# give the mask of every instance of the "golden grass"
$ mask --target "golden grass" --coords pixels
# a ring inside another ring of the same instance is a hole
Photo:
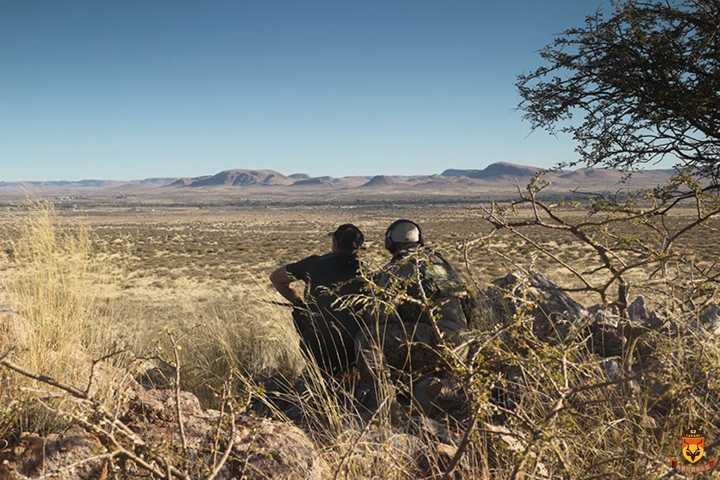
[[[518,267],[535,269],[564,285],[568,271],[513,236],[500,232],[485,249],[460,250],[454,247],[489,231],[475,210],[454,207],[319,209],[280,208],[184,213],[167,217],[157,214],[145,221],[140,214],[81,216],[68,212],[57,213],[48,201],[34,200],[25,205],[26,214],[5,218],[0,303],[19,311],[19,316],[7,316],[0,342],[0,356],[8,351],[16,362],[81,388],[87,384],[91,362],[125,344],[139,357],[160,358],[171,364],[177,351],[181,363],[181,387],[197,394],[206,408],[217,404],[216,392],[231,378],[239,390],[254,388],[254,378],[278,372],[294,377],[304,365],[288,308],[272,303],[282,300],[266,278],[278,266],[330,248],[327,232],[348,221],[360,225],[369,241],[363,258],[373,267],[386,261],[381,238],[387,225],[399,216],[418,220],[425,229],[426,238],[458,266],[466,265],[481,291],[492,280]],[[660,461],[676,453],[681,429],[700,422],[714,439],[720,438],[720,427],[713,423],[718,408],[717,387],[720,377],[720,346],[715,338],[676,320],[676,335],[649,333],[641,343],[663,353],[660,361],[650,366],[637,394],[627,395],[619,385],[601,386],[607,379],[594,356],[583,348],[581,337],[564,346],[534,346],[527,319],[519,317],[502,337],[496,333],[501,324],[485,317],[476,332],[485,348],[476,365],[457,365],[460,377],[474,367],[476,374],[469,382],[480,421],[488,421],[495,412],[489,401],[489,384],[508,378],[491,370],[494,365],[514,364],[522,374],[508,383],[522,391],[521,408],[506,418],[506,425],[521,433],[517,450],[498,440],[498,435],[478,428],[462,469],[471,478],[512,478],[513,469],[549,469],[559,477],[578,478],[616,472],[616,478],[653,478],[665,473]],[[378,417],[370,429],[358,422],[356,412],[336,400],[315,370],[310,369],[311,392],[297,401],[305,408],[317,447],[342,478],[412,478],[409,455],[415,437],[426,451],[433,441],[417,432],[392,430],[388,418]],[[19,430],[47,431],[57,427],[58,418],[38,416],[32,401],[53,389],[3,372],[0,377],[0,437]],[[570,238],[538,229],[532,237],[574,265],[592,269],[593,255]],[[710,261],[718,245],[701,232],[688,240],[701,261]],[[431,458],[430,469],[441,474],[441,458]],[[576,389],[554,414],[558,399]],[[491,255],[490,250],[508,252],[509,259]],[[577,298],[588,306],[598,298]],[[635,280],[642,285],[642,271]]]
[[[92,360],[109,353],[117,346],[112,316],[113,308],[107,295],[108,289],[112,288],[113,271],[97,257],[92,244],[91,232],[83,225],[74,225],[68,229],[58,227],[52,204],[43,200],[27,200],[26,205],[29,214],[21,219],[17,226],[17,236],[9,242],[6,252],[1,259],[4,274],[2,280],[3,303],[17,314],[6,314],[0,354],[33,371],[38,372],[82,389],[89,385]],[[54,427],[58,419],[42,414],[43,410],[29,403],[34,397],[47,395],[41,390],[48,387],[19,376],[7,376],[0,392],[0,405],[13,406],[6,411],[11,420],[0,425],[0,431],[10,428],[34,431],[42,431]],[[96,384],[93,394],[108,386]]]

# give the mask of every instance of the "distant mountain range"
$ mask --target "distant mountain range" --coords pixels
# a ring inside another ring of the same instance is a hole
[[[298,189],[361,189],[365,191],[395,191],[411,189],[416,192],[423,189],[462,191],[467,188],[498,189],[524,185],[540,168],[501,162],[492,164],[483,169],[447,169],[440,174],[415,176],[352,176],[337,178],[328,176],[314,177],[299,172],[288,176],[272,170],[231,169],[212,175],[188,178],[151,178],[129,182],[106,180],[23,182],[0,182],[0,189],[27,187],[43,190],[60,190],[79,189],[84,190],[111,189],[121,190],[138,189],[181,189],[185,190],[202,189],[237,188],[255,189],[266,187]],[[623,172],[616,170],[583,168],[576,170],[563,170],[547,173],[543,178],[562,188],[611,188],[624,178]],[[675,171],[658,169],[636,172],[629,181],[634,188],[646,188],[664,183]]]

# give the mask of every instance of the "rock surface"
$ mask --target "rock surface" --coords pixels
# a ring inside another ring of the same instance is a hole
[[[218,465],[230,439],[232,440],[231,453],[217,473],[216,479],[254,479],[275,478],[324,479],[330,475],[329,468],[307,436],[295,425],[239,414],[235,419],[235,433],[231,437],[228,416],[221,418],[220,411],[202,410],[196,396],[186,392],[180,393],[180,409],[182,413],[187,449],[183,452],[176,415],[174,392],[167,390],[148,390],[141,392],[131,400],[126,412],[120,419],[147,443],[161,447],[163,451],[147,451],[140,445],[129,445],[126,440],[123,445],[145,459],[153,455],[159,458],[174,458],[176,469],[189,472],[190,478],[206,477],[211,473],[197,465]],[[12,446],[0,452],[0,480],[20,478],[35,478],[52,475],[53,479],[70,480],[92,480],[109,478],[112,466],[109,452],[98,435],[76,425],[60,435],[52,434],[44,438],[34,434],[23,434]],[[135,461],[129,460],[115,463],[124,465],[121,478],[139,478],[147,475]]]
[[[578,326],[588,315],[587,309],[573,299],[566,293],[558,289],[557,285],[545,275],[535,272],[528,272],[514,271],[503,277],[493,281],[487,292],[487,297],[491,299],[492,305],[498,316],[507,318],[511,317],[523,308],[529,308],[528,312],[533,318],[532,329],[537,338],[543,341],[563,341],[573,326]]]

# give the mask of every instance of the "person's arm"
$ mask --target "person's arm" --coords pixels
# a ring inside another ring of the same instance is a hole
[[[282,266],[274,271],[270,276],[270,280],[277,291],[287,300],[295,306],[303,300],[294,288],[293,289],[292,283],[295,279],[287,270],[286,266]]]

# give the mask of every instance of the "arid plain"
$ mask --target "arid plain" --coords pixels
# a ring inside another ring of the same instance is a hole
[[[605,285],[607,298],[621,293],[602,265],[602,255],[623,277],[629,299],[659,297],[670,308],[715,292],[719,219],[711,218],[702,225],[693,225],[703,208],[687,203],[659,216],[629,218],[624,206],[630,191],[657,187],[670,176],[662,172],[621,184],[617,172],[584,171],[548,177],[549,185],[537,193],[537,209],[526,203],[510,208],[526,191],[528,169],[500,169],[501,174],[477,179],[469,175],[398,178],[315,179],[285,177],[270,171],[232,171],[201,179],[156,179],[140,182],[52,182],[44,184],[0,184],[0,305],[19,313],[4,339],[20,365],[71,385],[92,385],[100,396],[111,383],[92,378],[96,359],[110,359],[136,378],[152,378],[151,385],[174,385],[197,396],[204,408],[220,408],[230,382],[237,389],[233,395],[242,411],[256,380],[274,372],[297,373],[304,365],[289,309],[267,278],[277,266],[329,250],[328,232],[349,221],[363,229],[367,242],[361,258],[371,271],[388,261],[382,238],[388,224],[399,218],[409,218],[422,225],[428,246],[439,250],[470,277],[480,298],[491,281],[519,268],[544,273],[563,288],[582,287],[580,278],[595,286]],[[647,394],[632,398],[608,381],[592,351],[568,361],[567,350],[547,345],[528,351],[526,342],[537,342],[526,324],[485,307],[471,328],[486,347],[489,368],[499,359],[510,359],[524,368],[523,414],[542,421],[565,394],[558,385],[595,384],[591,389],[577,388],[579,409],[561,409],[563,421],[549,426],[542,435],[585,448],[562,466],[569,479],[607,470],[608,461],[625,473],[622,478],[639,478],[637,471],[659,471],[632,458],[616,457],[615,446],[633,437],[657,459],[676,449],[678,416],[667,416],[669,410],[700,416],[715,410],[714,381],[703,365],[716,365],[717,349],[701,335],[650,338],[667,367],[644,380]],[[331,401],[307,410],[323,427],[306,430],[333,463],[353,471],[351,478],[408,478],[390,444],[384,442],[374,463],[360,455],[349,459],[366,427],[357,432],[344,421],[356,418]],[[38,385],[19,377],[2,376],[3,405],[16,405],[21,391],[29,406],[0,424],[0,437],[12,438],[21,431],[52,431],[62,427],[55,416],[40,415],[32,402]],[[482,449],[498,444],[492,434],[467,454],[469,478],[511,478],[508,468],[530,456],[515,454],[489,461]],[[478,408],[494,411],[486,397],[495,378],[489,373],[469,376],[477,390]],[[555,447],[534,439],[527,444],[537,449],[538,465],[554,465]],[[571,296],[587,307],[600,303],[597,293],[571,291]],[[695,396],[663,396],[691,390],[708,399],[705,410],[694,408]],[[650,200],[640,193],[632,205],[634,212],[651,207]],[[660,421],[652,436],[636,433]],[[709,360],[698,363],[694,342]],[[686,329],[693,324],[678,315],[676,324]],[[434,469],[442,471],[443,460],[437,456]],[[673,388],[653,393],[658,384]],[[462,364],[460,370],[470,372],[474,365]],[[593,211],[593,203],[611,208]],[[619,426],[605,431],[608,421]],[[618,411],[616,397],[626,406]],[[662,243],[677,234],[672,245]]]
[[[535,269],[562,280],[565,274],[556,261],[537,252],[529,243],[507,232],[499,232],[483,245],[507,254],[505,259],[481,247],[463,248],[488,233],[492,226],[483,217],[494,201],[503,206],[519,197],[533,169],[502,164],[503,169],[490,178],[442,176],[398,178],[290,179],[274,172],[236,170],[201,179],[205,183],[198,187],[187,186],[196,180],[160,179],[141,183],[99,182],[84,184],[7,185],[0,187],[0,220],[7,230],[5,241],[12,236],[14,222],[24,214],[23,202],[27,198],[44,198],[51,202],[59,218],[89,227],[97,245],[116,267],[122,289],[119,293],[138,310],[146,311],[157,320],[177,315],[190,305],[197,306],[215,297],[232,298],[240,285],[255,284],[262,292],[270,286],[266,276],[280,265],[329,250],[328,233],[341,223],[354,223],[364,231],[366,238],[365,262],[371,267],[381,265],[388,257],[383,248],[383,231],[397,218],[411,218],[423,227],[427,243],[470,272],[479,289],[518,266]],[[556,212],[573,219],[588,215],[588,200],[603,192],[609,195],[635,188],[650,188],[668,177],[666,172],[652,173],[622,184],[618,172],[580,171],[554,178],[541,197],[556,205]],[[535,228],[531,232],[533,240],[555,252],[560,258],[573,265],[592,264],[592,252],[561,231]],[[697,228],[685,240],[703,261],[712,259],[717,237]],[[529,216],[527,208],[518,210],[518,218]],[[560,202],[578,200],[574,206],[561,206]],[[270,299],[275,292],[265,292]],[[218,182],[207,182],[218,176]]]

